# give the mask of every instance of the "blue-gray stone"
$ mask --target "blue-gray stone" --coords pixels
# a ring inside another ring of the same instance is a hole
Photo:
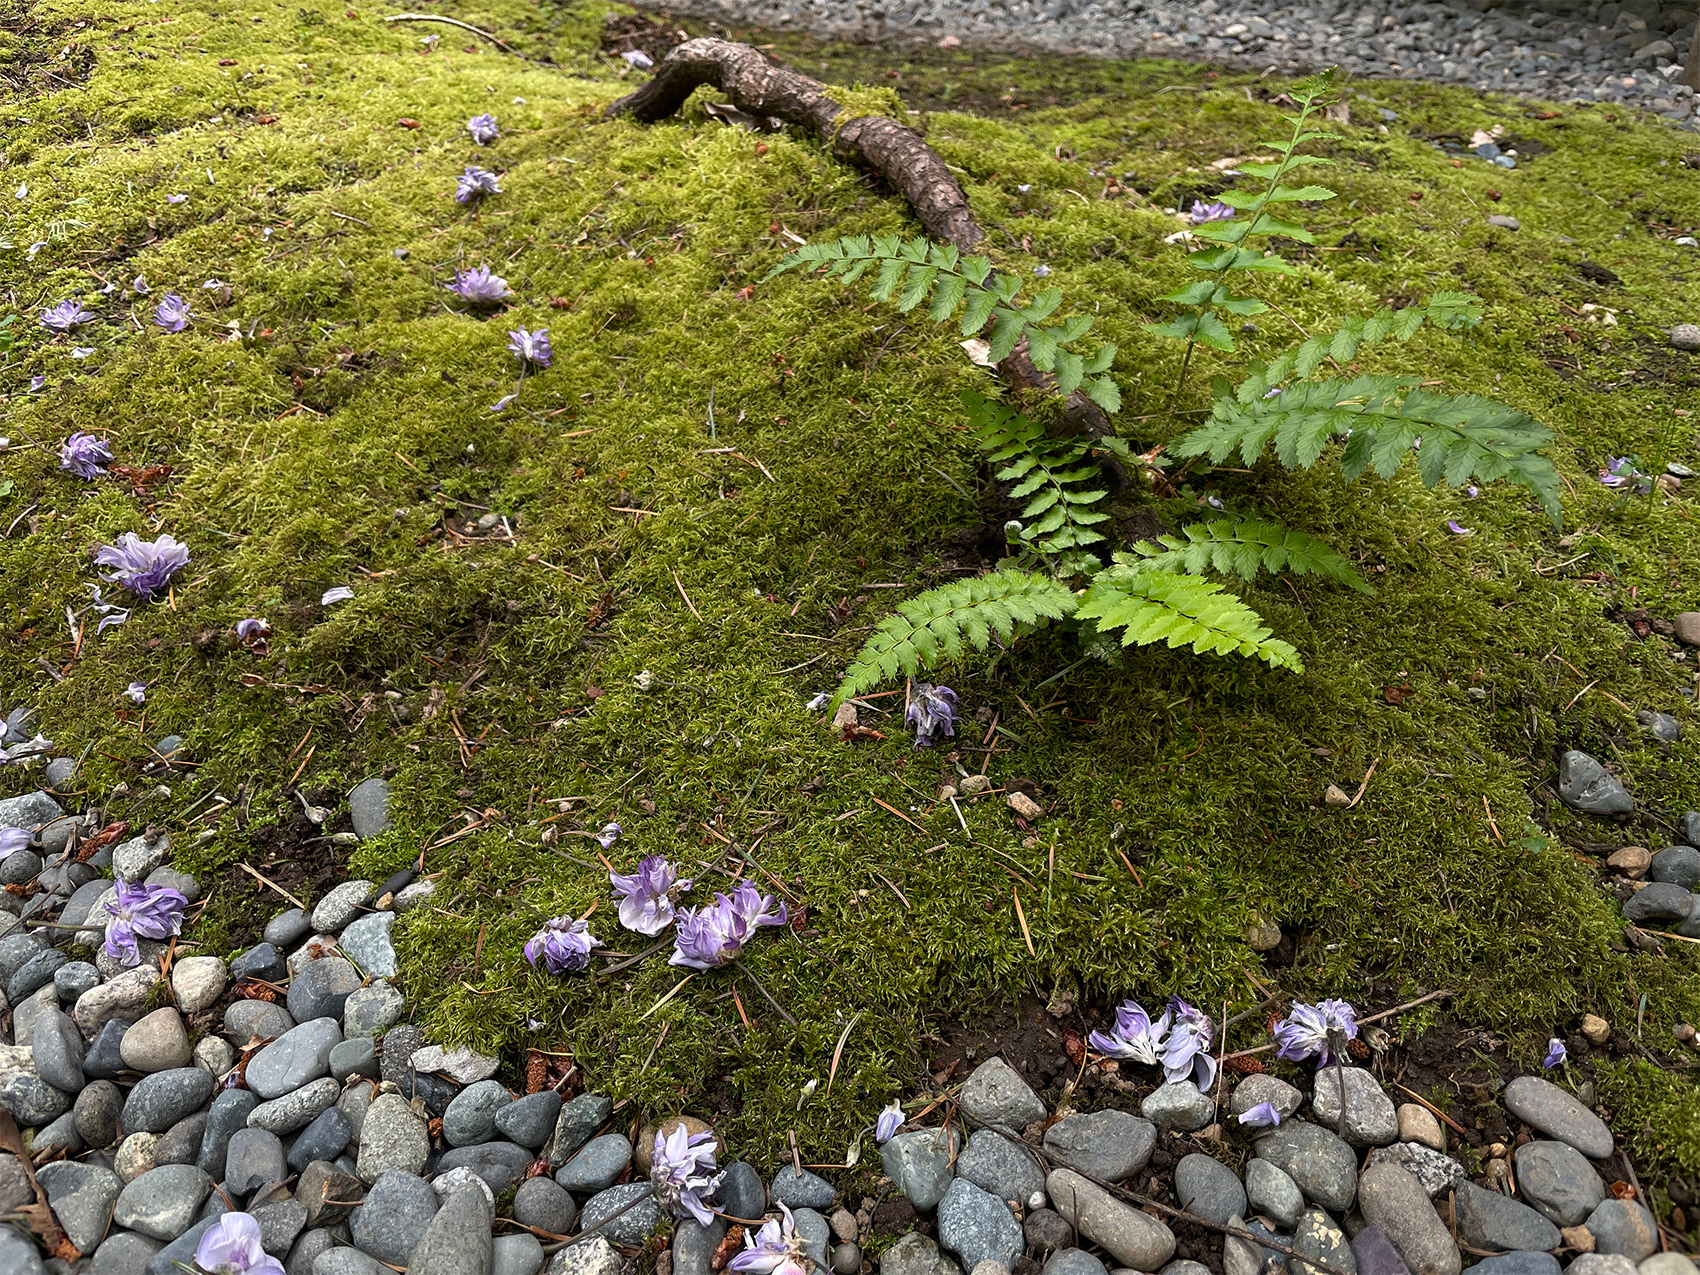
[[[248,1116],[250,1127],[264,1128],[280,1135],[290,1133],[303,1128],[321,1113],[335,1104],[341,1094],[341,1086],[327,1076],[316,1080],[286,1095],[261,1104]]]
[[[83,1150],[83,1141],[77,1130],[74,1111],[68,1111],[34,1134],[30,1146],[31,1156],[44,1156],[61,1150],[67,1155],[75,1155]]]
[[[514,1144],[500,1141],[491,1141],[453,1149],[443,1154],[437,1164],[437,1171],[445,1171],[460,1167],[469,1168],[486,1182],[495,1193],[500,1193],[523,1174],[533,1158],[531,1152]]]
[[[717,1216],[706,1227],[688,1216],[675,1223],[671,1249],[672,1253],[673,1275],[711,1275],[714,1254],[730,1227],[725,1219]]]
[[[1541,1140],[1518,1147],[1513,1156],[1519,1192],[1539,1213],[1561,1228],[1581,1224],[1605,1196],[1604,1184],[1586,1157],[1565,1143]]]
[[[289,1253],[296,1239],[306,1227],[306,1209],[302,1203],[292,1198],[274,1200],[253,1208],[251,1215],[260,1227],[262,1249],[267,1253],[280,1258]]]
[[[1638,1201],[1609,1198],[1600,1203],[1587,1218],[1586,1226],[1596,1239],[1596,1253],[1621,1255],[1638,1264],[1659,1250],[1660,1242],[1658,1229],[1652,1215]]]
[[[1252,1213],[1266,1216],[1283,1230],[1290,1230],[1304,1211],[1304,1199],[1297,1186],[1285,1172],[1269,1162],[1254,1158],[1246,1162],[1244,1186],[1245,1194]]]
[[[82,1062],[85,1077],[92,1079],[112,1079],[125,1069],[120,1050],[123,1036],[132,1024],[121,1018],[107,1020],[89,1043]]]
[[[494,1216],[492,1201],[482,1190],[469,1184],[451,1190],[424,1230],[409,1267],[417,1275],[489,1275],[493,1258],[491,1232]]]
[[[542,1268],[544,1256],[540,1241],[533,1235],[522,1233],[497,1236],[493,1243],[490,1275],[536,1275]]]
[[[109,1080],[97,1080],[86,1085],[76,1098],[72,1112],[79,1135],[86,1146],[98,1149],[111,1145],[117,1138],[124,1095],[115,1083]]]
[[[100,984],[102,978],[93,964],[83,961],[70,961],[56,970],[53,979],[57,995],[63,1005],[73,1005],[83,993]]]
[[[420,1177],[391,1170],[380,1175],[368,1192],[364,1203],[349,1216],[349,1228],[356,1247],[380,1261],[403,1268],[408,1264],[428,1225],[439,1209],[435,1191]]]
[[[42,857],[32,850],[22,849],[13,852],[0,859],[0,885],[23,885],[36,877],[42,871]]]
[[[47,1193],[49,1204],[73,1244],[86,1253],[98,1242],[106,1231],[113,1206],[124,1186],[116,1174],[106,1167],[69,1160],[58,1160],[45,1165],[36,1171],[37,1180]]]
[[[614,1186],[593,1196],[584,1204],[580,1217],[580,1234],[598,1231],[610,1244],[619,1245],[641,1244],[662,1220],[658,1203],[647,1195],[651,1188],[647,1181]]]
[[[397,956],[391,941],[390,932],[395,920],[395,912],[374,912],[361,917],[348,924],[339,938],[338,945],[342,953],[370,978],[394,978],[398,972]]]
[[[1365,1226],[1350,1242],[1359,1275],[1411,1275],[1408,1265],[1382,1229],[1375,1226]],[[1518,1275],[1514,1272],[1501,1272],[1500,1275]],[[1548,1275],[1543,1271],[1537,1275]]]
[[[246,1127],[236,1131],[228,1140],[224,1178],[225,1187],[235,1195],[244,1196],[266,1185],[283,1181],[286,1175],[286,1162],[282,1142],[276,1134],[264,1129]]]
[[[327,1017],[304,1021],[261,1049],[250,1058],[244,1074],[247,1086],[265,1099],[278,1098],[328,1074],[330,1051],[344,1039],[337,1019]]]
[[[213,1225],[217,1218],[208,1217],[197,1220],[181,1235],[157,1251],[144,1268],[145,1275],[181,1275],[183,1268],[192,1263],[200,1240],[205,1231]]]
[[[1518,1076],[1508,1083],[1502,1096],[1508,1110],[1533,1128],[1573,1147],[1591,1159],[1600,1160],[1612,1154],[1615,1146],[1613,1136],[1602,1120],[1571,1095],[1548,1081],[1535,1076]]]
[[[6,982],[6,995],[9,1003],[15,1006],[21,1003],[38,989],[53,982],[54,976],[58,969],[69,963],[70,958],[65,952],[52,948],[38,953],[23,964]]]
[[[207,1116],[207,1112],[196,1112],[173,1125],[155,1144],[153,1159],[155,1165],[175,1164],[194,1165],[203,1140]]]
[[[1043,1190],[1045,1175],[1035,1158],[1023,1147],[991,1129],[981,1128],[971,1134],[966,1148],[958,1158],[955,1167],[956,1176],[967,1180],[1003,1201],[1015,1201],[1023,1207],[1034,1192]]]
[[[831,1239],[831,1231],[826,1219],[813,1209],[801,1208],[793,1211],[794,1229],[805,1255],[815,1262],[817,1271],[827,1269],[827,1252]]]
[[[0,1106],[11,1112],[21,1126],[38,1127],[47,1125],[71,1109],[75,1098],[71,1093],[57,1089],[33,1074],[20,1072],[9,1075],[0,1084]]]
[[[569,1234],[577,1217],[577,1207],[571,1195],[549,1178],[540,1176],[525,1181],[518,1188],[512,1201],[512,1213],[516,1221],[554,1235]],[[702,1230],[693,1219],[685,1218],[676,1225],[675,1246],[680,1232],[686,1229]],[[721,1234],[725,1232],[725,1224],[721,1223]]]
[[[362,976],[349,962],[339,957],[325,957],[308,963],[290,982],[286,1003],[291,1017],[298,1023],[321,1017],[340,1018],[349,995],[362,985]]]
[[[159,1242],[133,1232],[120,1231],[107,1236],[93,1253],[87,1275],[136,1275],[162,1247]]]
[[[1603,764],[1591,756],[1578,750],[1570,750],[1561,755],[1558,768],[1558,791],[1560,798],[1574,809],[1587,813],[1610,814],[1631,813],[1634,809],[1634,801],[1619,781],[1609,774]]]
[[[1458,1235],[1464,1243],[1485,1249],[1544,1251],[1558,1247],[1561,1239],[1558,1228],[1530,1207],[1497,1192],[1484,1189],[1470,1182],[1459,1184],[1456,1195]]]
[[[621,1134],[609,1133],[594,1138],[587,1144],[555,1174],[555,1181],[564,1188],[577,1192],[594,1192],[603,1190],[612,1185],[631,1162],[633,1150],[631,1143]]]
[[[993,1261],[1010,1270],[1024,1251],[1023,1231],[1004,1202],[961,1177],[952,1181],[938,1205],[937,1212],[938,1239],[941,1247],[957,1255],[965,1270],[972,1272],[981,1261]]]
[[[1622,905],[1625,919],[1637,924],[1647,921],[1681,921],[1687,919],[1692,908],[1692,897],[1688,888],[1668,882],[1654,882],[1644,886]]]
[[[799,1170],[794,1166],[785,1166],[774,1176],[769,1191],[770,1198],[776,1203],[782,1203],[793,1209],[802,1208],[824,1209],[830,1207],[836,1195],[836,1190],[830,1183],[808,1170]]]
[[[1691,890],[1700,884],[1700,850],[1684,844],[1670,847],[1654,855],[1647,874],[1652,881],[1672,883]]]
[[[1356,1194],[1357,1156],[1351,1147],[1331,1132],[1303,1121],[1290,1120],[1258,1139],[1253,1153],[1256,1158],[1268,1161],[1287,1173],[1307,1199],[1317,1203],[1339,1216],[1349,1209]]]
[[[1686,811],[1682,818],[1682,823],[1684,842],[1691,845],[1700,846],[1700,811]]]
[[[181,1235],[195,1222],[197,1210],[212,1188],[211,1178],[195,1166],[178,1164],[152,1168],[128,1183],[119,1195],[113,1214],[113,1223],[167,1243]]]
[[[1549,1253],[1528,1251],[1514,1251],[1499,1254],[1482,1260],[1470,1268],[1474,1275],[1558,1275],[1560,1268],[1559,1261]],[[1360,1270],[1360,1275],[1367,1274]]]
[[[35,1244],[18,1230],[10,1227],[0,1228],[0,1270],[5,1270],[10,1275],[44,1275],[45,1268]]]
[[[960,1135],[954,1130],[925,1128],[897,1134],[886,1142],[881,1150],[882,1166],[903,1194],[921,1211],[933,1209],[944,1196],[952,1177],[952,1166],[961,1148]]]
[[[269,943],[263,942],[237,955],[230,963],[230,978],[233,983],[248,979],[256,979],[280,984],[289,978],[289,972],[286,960],[276,947]]]
[[[1147,1120],[1116,1109],[1064,1116],[1044,1132],[1043,1145],[1047,1153],[1055,1161],[1106,1181],[1119,1182],[1140,1170],[1149,1162],[1156,1140],[1156,1126]],[[1298,1105],[1295,1091],[1294,1111]]]
[[[568,1159],[611,1118],[613,1110],[612,1099],[600,1094],[583,1094],[562,1106],[547,1151],[548,1161],[552,1167],[558,1167]],[[385,1078],[391,1079],[386,1067]]]
[[[451,1146],[460,1147],[489,1141],[494,1133],[496,1113],[512,1101],[510,1093],[500,1081],[486,1080],[474,1083],[463,1090],[448,1104],[443,1116],[442,1132],[445,1139]]]
[[[173,889],[181,893],[189,903],[196,903],[201,898],[201,889],[198,880],[190,874],[178,871],[168,866],[162,866],[155,869],[147,875],[145,885]]]
[[[391,789],[387,781],[377,776],[363,781],[350,791],[348,799],[351,819],[355,833],[363,840],[371,839],[385,831],[389,825],[388,810]]]
[[[0,981],[9,981],[12,976],[29,961],[48,948],[47,937],[41,931],[26,931],[8,935],[0,940]]]
[[[332,1048],[328,1060],[331,1076],[339,1082],[344,1082],[351,1076],[377,1077],[378,1065],[374,1042],[368,1037],[361,1036],[343,1041]]]
[[[82,1067],[83,1045],[81,1034],[69,1017],[56,1008],[44,1008],[37,1017],[31,1035],[32,1058],[37,1073],[52,1086],[72,1094],[80,1093],[86,1079]]]
[[[306,912],[298,908],[291,908],[275,917],[267,923],[262,934],[263,942],[278,949],[286,949],[307,936],[312,930],[311,921]]]
[[[1107,1275],[1106,1267],[1099,1259],[1079,1248],[1064,1248],[1056,1251],[1046,1261],[1042,1269],[1042,1275]]]
[[[185,1067],[156,1072],[146,1076],[134,1086],[125,1103],[122,1120],[125,1131],[161,1133],[183,1118],[197,1111],[212,1099],[215,1083],[211,1075],[197,1067]],[[175,1238],[171,1236],[155,1236],[164,1239]]]
[[[240,1089],[225,1089],[218,1094],[209,1110],[196,1165],[216,1180],[222,1180],[226,1173],[228,1150],[232,1138],[238,1131],[246,1128],[247,1117],[260,1103],[259,1095]]]
[[[736,1161],[725,1166],[722,1182],[712,1197],[718,1209],[736,1219],[743,1219],[747,1222],[760,1220],[767,1210],[767,1195],[765,1186],[756,1170],[746,1162]]]
[[[504,1137],[517,1144],[534,1150],[542,1148],[555,1127],[562,1102],[559,1094],[552,1089],[546,1089],[540,1092],[521,1097],[496,1112],[495,1129]]]
[[[1174,1173],[1174,1191],[1181,1208],[1194,1215],[1219,1224],[1226,1224],[1229,1217],[1247,1215],[1247,1193],[1233,1170],[1210,1156],[1196,1152],[1184,1156],[1176,1166]]]

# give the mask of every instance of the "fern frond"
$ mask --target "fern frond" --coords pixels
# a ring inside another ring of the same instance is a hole
[[[883,620],[847,670],[832,700],[832,712],[842,702],[900,674],[909,676],[961,655],[965,645],[983,652],[994,640],[1009,641],[1020,626],[1034,627],[1071,615],[1078,600],[1066,586],[1046,575],[1018,570],[1000,570],[979,578],[958,581],[925,592],[899,605],[896,613]]]
[[[1252,580],[1262,571],[1322,576],[1369,595],[1375,592],[1345,558],[1319,538],[1265,521],[1224,518],[1185,525],[1180,536],[1158,536],[1158,545],[1141,541],[1133,547],[1138,559],[1118,554],[1117,561],[1137,562],[1142,568],[1198,575],[1208,570]]]
[[[1551,441],[1551,433],[1522,411],[1473,395],[1444,395],[1419,387],[1414,377],[1364,376],[1299,384],[1244,404],[1218,398],[1211,420],[1175,442],[1168,450],[1178,456],[1208,456],[1217,464],[1237,452],[1247,465],[1254,463],[1272,443],[1279,463],[1292,470],[1314,465],[1338,434],[1349,436],[1339,460],[1348,482],[1372,467],[1382,478],[1391,478],[1407,458],[1414,457],[1421,481],[1431,488],[1443,482],[1452,487],[1503,480],[1528,488],[1556,525],[1562,520],[1559,477],[1552,461],[1538,450]]]
[[[1092,483],[1101,477],[1096,467],[1086,460],[1091,442],[1048,438],[1042,426],[1002,404],[970,392],[961,396],[969,419],[979,429],[978,442],[992,462],[1004,466],[994,472],[997,480],[1012,483],[1011,498],[1026,501],[1020,512],[1023,540],[1044,554],[1063,554],[1105,540],[1092,527],[1109,516],[1090,509],[1108,493]]]
[[[1238,654],[1261,659],[1272,666],[1303,672],[1302,660],[1290,644],[1274,638],[1251,607],[1216,584],[1198,577],[1123,563],[1098,573],[1074,613],[1078,620],[1095,620],[1100,631],[1121,629],[1123,646],[1166,643],[1171,649],[1188,645],[1195,654]]]

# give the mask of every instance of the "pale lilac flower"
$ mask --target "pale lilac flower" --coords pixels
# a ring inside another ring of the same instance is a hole
[[[1567,1062],[1567,1048],[1561,1039],[1555,1037],[1549,1039],[1548,1049],[1542,1065],[1544,1069],[1549,1070]]]
[[[954,723],[958,713],[958,697],[954,690],[941,684],[936,686],[922,682],[914,682],[912,686],[904,724],[916,731],[916,748],[929,747],[945,736],[954,737]]]
[[[1474,485],[1469,485],[1464,488],[1464,492],[1467,497],[1473,499],[1478,497],[1480,493],[1478,487]]]
[[[1264,392],[1262,398],[1267,400],[1278,396],[1282,393],[1282,389],[1279,385],[1271,388]]]
[[[1087,1041],[1094,1050],[1111,1057],[1151,1065],[1157,1064],[1173,1012],[1167,1009],[1154,1023],[1143,1007],[1133,1000],[1126,1000],[1117,1010],[1115,1025],[1110,1033],[1091,1032]]]
[[[146,702],[146,695],[147,683],[140,681],[134,681],[129,684],[124,693],[133,703],[140,705]]]
[[[1291,1061],[1300,1061],[1316,1055],[1319,1068],[1333,1063],[1336,1049],[1343,1050],[1345,1041],[1357,1038],[1358,1030],[1353,1007],[1342,999],[1327,999],[1313,1005],[1295,1002],[1287,1018],[1276,1023],[1274,1029],[1278,1057]]]
[[[269,624],[265,619],[256,617],[242,619],[234,627],[240,642],[247,649],[265,655],[271,630]]]
[[[1252,1128],[1270,1128],[1278,1126],[1282,1120],[1280,1114],[1272,1102],[1266,1101],[1254,1106],[1236,1117],[1240,1125]]]
[[[653,59],[646,53],[640,50],[629,50],[621,52],[621,57],[633,68],[643,70],[651,69],[654,65]]]
[[[177,333],[186,329],[191,321],[191,310],[186,300],[176,293],[166,293],[156,309],[151,322],[168,332]]]
[[[86,359],[96,353],[96,347],[79,346],[74,348],[70,351],[71,355],[74,359],[82,360]]]
[[[668,1136],[656,1132],[652,1156],[651,1180],[656,1204],[677,1218],[689,1214],[705,1227],[713,1221],[713,1214],[702,1198],[715,1191],[725,1174],[716,1172],[717,1154],[715,1135],[708,1131],[692,1134],[681,1121]]]
[[[588,967],[592,949],[600,942],[589,930],[586,921],[572,919],[569,915],[551,918],[524,946],[526,960],[535,968],[540,957],[549,973],[556,975],[582,971]]]
[[[614,844],[622,834],[623,830],[619,824],[614,821],[604,825],[599,834],[594,837],[603,850],[611,849]]]
[[[898,1133],[906,1121],[900,1102],[894,1099],[889,1106],[883,1109],[877,1119],[875,1127],[875,1141],[882,1146]]]
[[[489,410],[493,412],[500,412],[505,411],[518,397],[518,393],[513,393],[505,396],[493,404],[489,405]]]
[[[691,881],[678,881],[676,869],[661,855],[650,855],[641,860],[633,874],[623,876],[610,871],[610,882],[619,899],[619,918],[624,928],[652,937],[660,933],[674,922],[678,895],[691,886]]]
[[[1050,268],[1046,265],[1042,264],[1034,268],[1033,273],[1037,277],[1047,277],[1051,273]]]
[[[1190,219],[1196,226],[1214,221],[1231,219],[1236,215],[1234,209],[1225,203],[1215,202],[1208,204],[1195,200],[1189,212]]]
[[[1205,504],[1214,509],[1220,511],[1225,509],[1225,503],[1217,496],[1212,494],[1205,497]]]
[[[93,597],[90,606],[102,616],[97,626],[97,636],[107,628],[124,624],[131,616],[131,610],[114,603],[105,602],[102,591],[98,585],[89,584]]]
[[[540,371],[549,367],[552,361],[552,351],[547,329],[529,330],[523,327],[509,332],[510,340],[508,347],[526,370]]]
[[[33,835],[28,829],[18,828],[0,828],[0,861],[16,852],[28,849],[33,844]]]
[[[769,1219],[756,1231],[745,1231],[746,1247],[727,1262],[727,1268],[742,1275],[809,1275],[814,1266],[803,1250],[803,1242],[796,1232],[793,1216],[786,1204],[780,1203],[783,1219]]]
[[[133,885],[118,877],[114,882],[116,900],[105,905],[111,917],[106,926],[104,948],[108,956],[128,966],[137,966],[141,960],[135,937],[161,940],[180,933],[187,900],[183,894],[167,887],[142,884]]]
[[[788,920],[788,908],[782,903],[778,903],[773,895],[764,895],[752,884],[745,882],[735,888],[731,896],[732,909],[746,938],[758,927],[784,926]]]
[[[1639,470],[1635,457],[1629,456],[1614,457],[1607,454],[1607,465],[1599,470],[1599,482],[1610,489],[1617,490],[1632,487],[1643,495],[1651,490],[1651,477]]]
[[[821,692],[807,702],[806,710],[812,712],[820,711],[831,701],[831,694],[827,692]]]
[[[457,180],[456,202],[466,205],[486,196],[501,193],[496,175],[478,166],[469,165]]]
[[[223,1214],[203,1233],[195,1254],[195,1266],[209,1275],[284,1275],[284,1268],[278,1259],[264,1252],[260,1225],[250,1214],[243,1212],[228,1212]]]
[[[166,533],[152,541],[141,540],[134,532],[126,532],[112,545],[102,546],[93,557],[96,564],[113,568],[112,573],[101,577],[108,582],[119,584],[133,592],[143,601],[151,601],[166,589],[172,577],[189,563],[189,549]]]
[[[143,275],[138,275],[132,283],[132,288],[137,294],[145,296],[149,294],[151,290]]]
[[[56,333],[66,333],[85,323],[92,321],[95,317],[93,313],[84,309],[80,303],[72,298],[59,302],[45,310],[40,319],[41,327]]]
[[[476,145],[485,146],[498,139],[501,135],[496,117],[489,113],[481,113],[470,118],[465,125]]]
[[[1018,184],[1017,189],[1019,193],[1026,193],[1030,192],[1032,188],[1031,184]]]
[[[33,376],[30,381],[29,392],[33,393],[38,392],[45,387],[47,380],[47,376],[38,374]]]
[[[354,597],[354,591],[348,586],[334,586],[323,594],[321,598],[321,606],[328,606],[345,601],[350,600]]]
[[[512,294],[505,279],[492,273],[486,265],[481,265],[470,270],[456,270],[454,282],[445,286],[446,290],[453,292],[470,304],[486,307],[492,307],[498,305]]]
[[[1215,1080],[1216,1062],[1209,1052],[1214,1035],[1212,1021],[1208,1016],[1176,997],[1171,997],[1169,1007],[1174,1016],[1174,1021],[1162,1055],[1166,1082],[1177,1083],[1195,1074],[1195,1081],[1201,1093],[1208,1093]]]
[[[206,280],[200,285],[203,290],[210,290],[228,288],[230,285],[215,278],[211,278]]]
[[[731,897],[717,893],[713,903],[694,909],[686,908],[678,912],[675,936],[675,950],[668,963],[698,970],[717,968],[735,960],[757,927],[784,925],[788,919],[788,910],[782,904],[772,913],[773,896],[762,896],[755,887],[746,882],[738,887]]]
[[[167,196],[167,203],[171,205],[177,205],[185,202],[188,198],[187,193],[175,193]]]
[[[1456,521],[1449,519],[1446,523],[1447,528],[1452,534],[1460,536],[1472,534],[1472,529],[1463,526]]]
[[[59,468],[81,479],[94,480],[106,474],[105,464],[114,458],[107,442],[96,435],[84,432],[72,433],[62,446]]]

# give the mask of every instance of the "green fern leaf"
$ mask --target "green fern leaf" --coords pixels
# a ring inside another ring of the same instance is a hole
[[[1197,575],[1209,570],[1253,580],[1260,571],[1322,576],[1369,595],[1375,592],[1345,558],[1319,538],[1266,521],[1224,518],[1186,525],[1181,536],[1159,536],[1160,547],[1143,541],[1133,547],[1147,568]]]
[[[1171,649],[1188,645],[1195,654],[1238,654],[1261,659],[1272,666],[1302,672],[1304,666],[1296,650],[1288,643],[1273,638],[1257,614],[1236,597],[1215,584],[1193,576],[1123,564],[1099,573],[1074,612],[1078,620],[1096,620],[1099,631],[1121,630],[1123,646],[1166,643]]]

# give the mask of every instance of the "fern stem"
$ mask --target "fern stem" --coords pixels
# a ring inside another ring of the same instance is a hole
[[[1165,408],[1165,414],[1173,415],[1184,386],[1193,351],[1197,341],[1194,336],[1189,335],[1176,383],[1171,392],[1168,403]],[[1200,311],[1202,315],[1202,306]]]

